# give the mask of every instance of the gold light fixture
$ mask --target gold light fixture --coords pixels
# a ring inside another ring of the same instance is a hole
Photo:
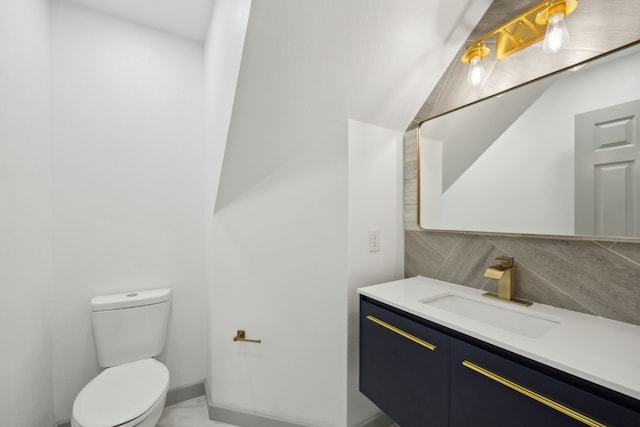
[[[481,42],[477,42],[468,46],[462,57],[462,62],[466,63],[470,65],[467,80],[470,85],[477,87],[483,83],[486,77],[486,71],[482,62],[491,52],[490,48]]]
[[[487,75],[481,62],[492,52],[484,42],[495,34],[496,52],[496,59],[500,60],[537,42],[544,38],[543,51],[555,53],[560,50],[567,43],[569,36],[564,19],[578,7],[578,0],[548,0],[540,3],[491,31],[468,45],[461,58],[462,62],[470,65],[467,81],[473,86],[480,86]]]

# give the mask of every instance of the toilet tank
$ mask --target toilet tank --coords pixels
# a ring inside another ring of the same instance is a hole
[[[94,297],[91,301],[92,313],[92,322],[99,364],[102,367],[109,367],[156,356],[164,349],[168,321],[171,292],[170,288],[158,289]]]

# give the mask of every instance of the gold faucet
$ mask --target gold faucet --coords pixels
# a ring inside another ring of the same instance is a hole
[[[499,264],[488,267],[485,271],[484,278],[498,279],[498,294],[488,292],[482,295],[484,296],[498,299],[514,303],[521,305],[528,306],[532,304],[531,302],[524,300],[515,297],[515,270],[513,257],[502,256],[495,259]]]

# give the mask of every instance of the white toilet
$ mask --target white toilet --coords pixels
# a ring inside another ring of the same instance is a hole
[[[99,365],[106,368],[83,388],[74,401],[71,425],[75,427],[154,427],[162,414],[169,384],[169,373],[167,368],[154,358],[164,349],[168,319],[171,292],[169,288],[96,297],[91,300],[92,312],[92,321]]]

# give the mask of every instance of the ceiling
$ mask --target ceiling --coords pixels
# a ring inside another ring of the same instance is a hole
[[[207,33],[215,0],[62,0],[71,3],[79,4],[110,15],[171,33],[175,35],[199,42],[204,41]]]

